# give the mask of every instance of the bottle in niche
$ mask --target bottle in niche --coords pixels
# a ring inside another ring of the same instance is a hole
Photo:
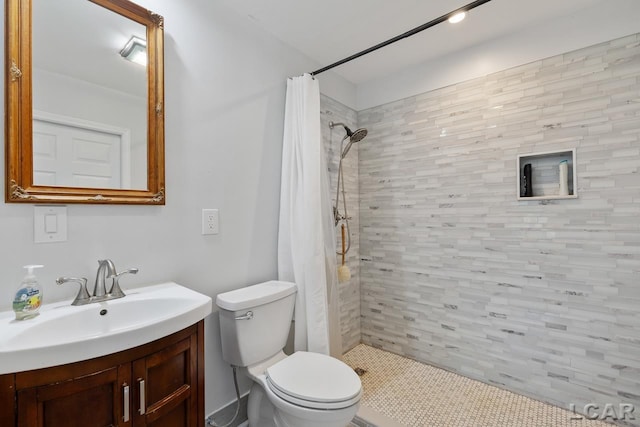
[[[521,184],[521,197],[533,197],[532,186],[532,171],[531,164],[525,164],[523,170],[523,174]]]
[[[559,165],[559,196],[565,196],[569,195],[568,188],[568,164],[567,160],[562,160]]]

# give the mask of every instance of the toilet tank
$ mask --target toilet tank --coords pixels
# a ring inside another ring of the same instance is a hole
[[[216,303],[220,309],[220,325],[222,345],[223,359],[232,365],[246,367],[274,356],[284,348],[289,333],[295,302],[296,287],[294,283],[279,281],[270,281],[219,294],[216,299]]]

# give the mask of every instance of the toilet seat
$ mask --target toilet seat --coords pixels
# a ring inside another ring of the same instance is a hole
[[[346,364],[337,359],[322,354],[299,351],[266,369],[266,381],[270,390],[279,397],[288,402],[300,406],[317,409],[337,409],[346,408],[359,402],[362,393],[360,380],[356,373]]]

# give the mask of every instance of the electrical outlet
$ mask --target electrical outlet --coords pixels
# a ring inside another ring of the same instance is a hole
[[[202,235],[219,234],[219,214],[218,209],[202,209]]]

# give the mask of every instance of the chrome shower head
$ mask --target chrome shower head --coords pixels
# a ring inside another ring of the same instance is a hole
[[[368,132],[367,130],[363,128],[359,128],[354,132],[350,135],[348,135],[349,141],[343,151],[341,155],[342,158],[346,158],[345,157],[354,143],[358,142],[365,138]]]
[[[350,142],[354,143],[360,141],[366,137],[368,133],[367,129],[363,128],[359,128],[349,136],[350,138]]]
[[[349,141],[341,154],[341,158],[345,157],[353,144],[360,141],[366,137],[368,133],[367,129],[363,128],[359,128],[354,132],[351,131],[349,127],[342,123],[335,123],[330,120],[329,126],[332,130],[334,126],[340,125],[345,129],[346,135],[343,139],[343,141],[349,137]]]

